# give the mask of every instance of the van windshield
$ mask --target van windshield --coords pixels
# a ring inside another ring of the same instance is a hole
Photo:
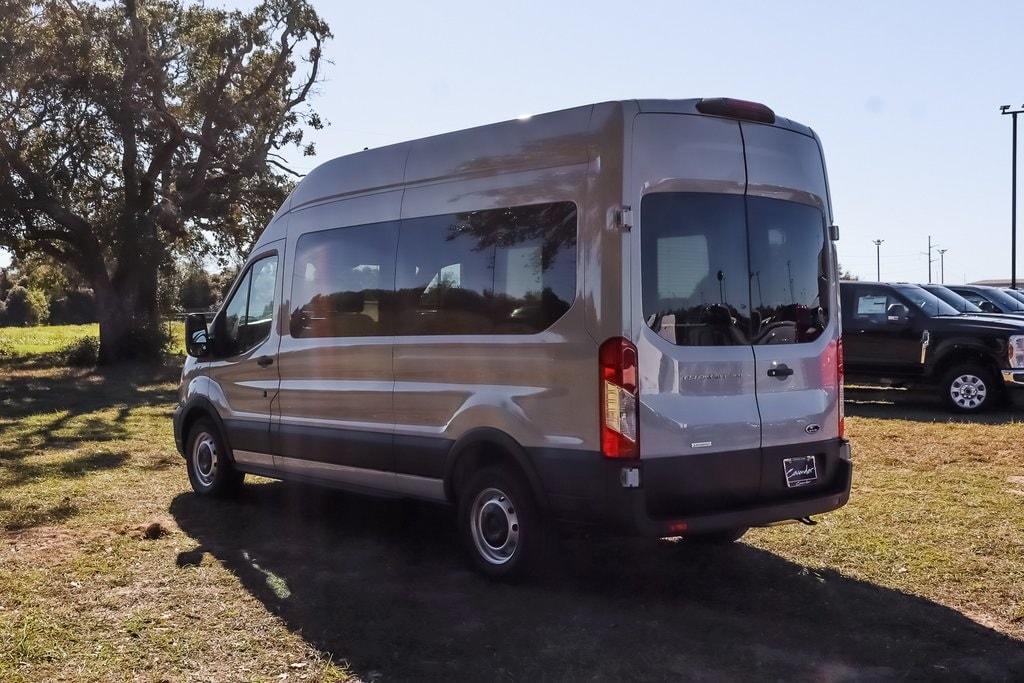
[[[831,258],[822,211],[811,206],[769,198],[705,193],[655,193],[643,197],[641,208],[642,311],[647,325],[670,343],[685,346],[803,343],[815,340],[827,326]]]

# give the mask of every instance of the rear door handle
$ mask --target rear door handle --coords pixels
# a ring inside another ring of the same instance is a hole
[[[266,355],[259,357],[256,361],[258,365],[262,367],[266,367],[270,365],[274,362],[272,357]]]
[[[775,377],[783,379],[794,374],[794,370],[786,365],[782,364],[778,366],[767,369],[767,375],[770,377]]]

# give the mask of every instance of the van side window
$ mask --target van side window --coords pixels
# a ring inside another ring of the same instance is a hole
[[[245,273],[224,310],[223,338],[220,342],[221,353],[228,356],[237,355],[253,348],[268,337],[272,326],[278,259],[276,255],[271,255],[254,262]]]
[[[692,193],[656,193],[643,197],[641,208],[641,242],[643,314],[648,325],[658,334],[671,343],[683,346],[720,346],[749,344],[749,304],[746,223],[743,195]]]
[[[396,335],[485,334],[525,334],[543,331],[567,311],[575,295],[577,209],[572,202],[545,204],[470,212],[403,220],[399,240],[396,285]]]
[[[398,229],[396,221],[328,230],[302,235],[297,242],[292,285],[290,330],[292,337],[375,336],[392,334],[392,303],[394,280],[394,261]]]

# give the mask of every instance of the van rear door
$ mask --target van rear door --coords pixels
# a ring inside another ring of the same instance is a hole
[[[756,380],[762,427],[762,445],[766,448],[838,437],[838,392],[835,363],[835,342],[839,335],[840,323],[832,246],[828,232],[829,218],[826,184],[820,149],[815,138],[781,128],[744,122],[742,126],[747,164],[747,215],[751,278],[752,340],[757,367]]]
[[[639,354],[640,415],[639,438],[649,513],[658,516],[725,508],[758,496],[761,474],[761,435],[755,383],[755,356],[748,338],[750,317],[744,188],[745,176],[742,138],[738,121],[690,115],[642,114],[634,118],[632,155],[633,205],[640,207],[633,245],[633,263],[640,263],[639,276],[633,275],[633,336]]]
[[[820,447],[823,441],[839,437],[840,391],[836,368],[840,322],[834,254],[828,228],[831,222],[824,169],[820,148],[815,138],[779,127],[742,122],[747,168],[747,218],[750,261],[752,321],[751,336],[756,364],[757,398],[760,412],[764,470],[761,493],[763,497],[783,496],[795,485],[802,493],[827,484],[836,463]],[[812,456],[817,470],[808,478],[787,479],[786,470],[809,467]]]
[[[711,511],[755,500],[811,491],[831,481],[836,457],[825,454],[822,444],[839,436],[838,338],[840,329],[825,175],[819,145],[814,137],[785,128],[720,118],[652,113],[634,119],[632,157],[633,201],[640,205],[633,261],[641,271],[633,277],[633,338],[638,348],[640,372],[640,447],[649,512],[653,515]],[[818,476],[786,478],[785,467],[805,469],[813,461]]]

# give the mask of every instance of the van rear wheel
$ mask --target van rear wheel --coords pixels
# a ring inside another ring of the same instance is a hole
[[[727,545],[735,542],[742,538],[749,529],[749,527],[740,527],[716,532],[688,534],[683,534],[683,541],[691,543],[697,543],[705,545]]]
[[[194,491],[200,495],[218,497],[229,497],[238,494],[244,480],[244,473],[236,471],[227,455],[223,440],[218,429],[211,420],[204,418],[197,421],[190,429],[187,444],[186,466],[189,479]]]
[[[538,567],[545,548],[547,533],[542,516],[527,485],[517,473],[505,466],[494,466],[482,469],[470,476],[460,492],[458,506],[459,527],[462,540],[476,568],[490,578],[509,580],[523,577]]]

